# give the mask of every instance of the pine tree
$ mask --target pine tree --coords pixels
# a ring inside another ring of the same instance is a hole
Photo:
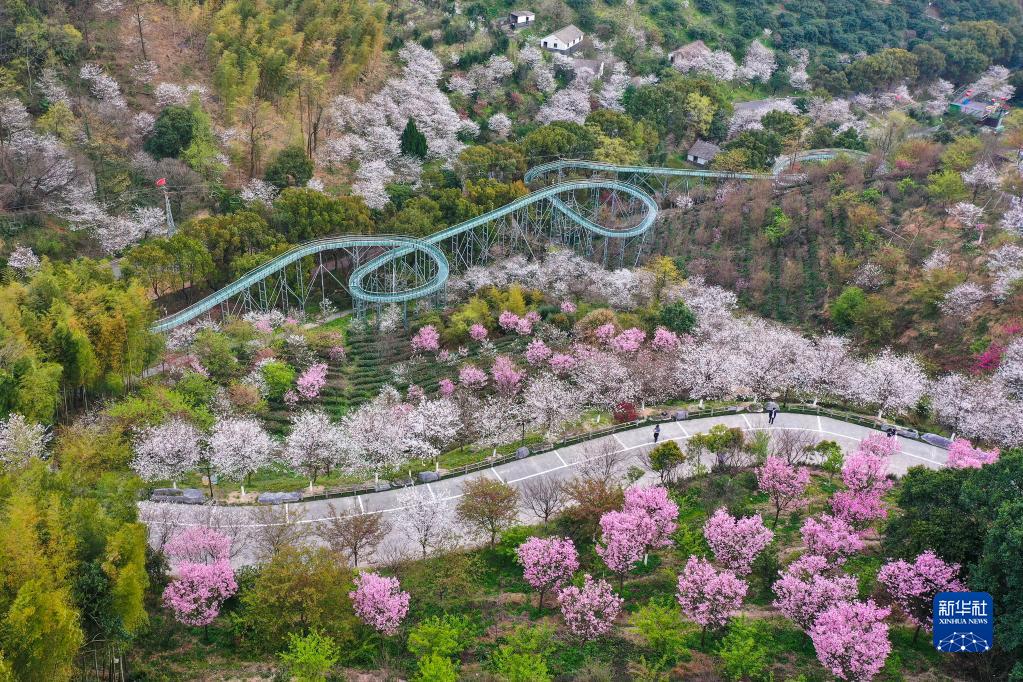
[[[409,118],[401,136],[400,145],[401,154],[417,157],[422,159],[426,157],[428,150],[427,140],[417,127],[413,119]]]

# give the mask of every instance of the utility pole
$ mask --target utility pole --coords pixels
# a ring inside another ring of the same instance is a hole
[[[173,217],[171,205],[169,197],[169,193],[166,186],[166,178],[160,178],[155,183],[157,187],[162,187],[165,201],[165,211],[167,226],[167,237],[169,238],[173,236],[176,230],[176,228]]]

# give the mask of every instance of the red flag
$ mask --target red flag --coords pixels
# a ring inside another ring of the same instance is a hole
[[[166,185],[166,178],[160,178],[155,182],[155,186],[162,187]]]

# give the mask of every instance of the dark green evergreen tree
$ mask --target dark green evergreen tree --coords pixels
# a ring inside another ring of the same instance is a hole
[[[291,186],[304,187],[312,176],[314,168],[313,163],[306,154],[304,149],[299,146],[290,146],[280,151],[271,164],[267,167],[264,178],[279,189]]]
[[[194,112],[188,108],[183,106],[171,105],[162,110],[156,121],[152,135],[144,144],[144,149],[157,158],[177,157],[192,141],[196,125],[196,117]]]
[[[400,151],[404,154],[422,159],[426,157],[428,151],[428,147],[426,137],[420,132],[412,118],[409,118],[407,123],[402,133],[400,141]]]
[[[659,312],[658,317],[659,322],[668,329],[679,334],[688,334],[696,327],[696,317],[689,307],[682,300],[663,306]]]

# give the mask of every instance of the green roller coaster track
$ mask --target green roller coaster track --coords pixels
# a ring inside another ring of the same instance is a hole
[[[847,150],[827,149],[812,151],[778,160],[771,173],[744,173],[649,166],[624,166],[581,160],[561,160],[537,166],[527,171],[524,178],[528,184],[555,174],[559,180],[567,173],[583,172],[602,177],[561,181],[536,190],[508,204],[423,238],[383,235],[340,235],[305,242],[246,273],[230,284],[181,310],[157,321],[151,328],[156,333],[167,332],[186,324],[239,296],[250,296],[250,290],[305,258],[331,251],[385,250],[364,263],[356,265],[349,277],[347,287],[354,302],[359,306],[403,304],[434,295],[442,290],[451,270],[447,256],[439,244],[468,234],[480,227],[516,215],[526,209],[547,203],[563,217],[592,236],[608,239],[626,239],[645,236],[657,218],[658,206],[653,196],[636,184],[636,180],[649,177],[733,180],[782,180],[799,177],[783,172],[795,161],[817,161],[835,158],[840,154],[865,159],[865,153]],[[626,228],[614,229],[603,226],[582,215],[559,197],[579,190],[600,193],[618,192],[639,203],[644,212],[640,222]],[[390,291],[377,291],[367,287],[367,281],[382,268],[411,256],[419,262],[432,266],[429,276],[420,276],[416,286]],[[655,190],[646,181],[647,189]]]

